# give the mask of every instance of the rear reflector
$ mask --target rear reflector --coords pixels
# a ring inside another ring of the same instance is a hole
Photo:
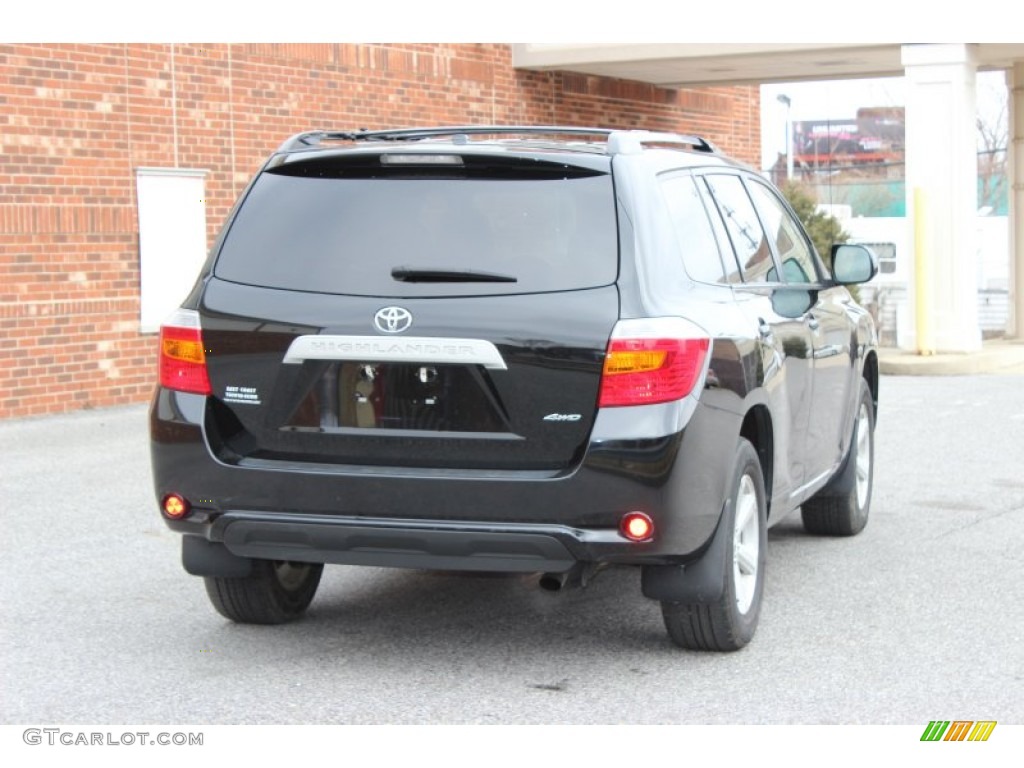
[[[690,394],[704,372],[710,338],[701,328],[681,318],[654,318],[639,320],[622,320],[616,326],[608,345],[603,371],[599,400],[599,407],[628,406],[661,403],[680,399]]]
[[[165,516],[170,519],[181,519],[188,515],[190,511],[190,503],[183,496],[173,493],[165,495],[160,506]]]
[[[198,313],[193,310],[178,309],[161,326],[159,344],[160,348],[159,379],[160,385],[169,389],[197,394],[210,395],[212,391],[206,367],[205,354]]]
[[[635,511],[630,512],[623,516],[620,522],[620,532],[627,538],[633,541],[644,541],[652,538],[654,530],[653,522],[649,516],[642,512]]]

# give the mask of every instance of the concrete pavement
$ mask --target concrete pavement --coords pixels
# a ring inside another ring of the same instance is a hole
[[[972,353],[946,353],[924,356],[894,348],[879,348],[879,368],[882,375],[920,375],[925,376],[940,375],[1009,374],[1024,374],[1024,339],[994,339],[984,342],[982,350]]]

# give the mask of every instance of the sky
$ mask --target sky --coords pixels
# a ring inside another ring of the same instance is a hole
[[[304,0],[300,4],[259,6],[259,12],[240,12],[239,8],[257,9],[231,0],[176,0],[172,7],[155,13],[152,5],[132,0],[50,0],[43,7],[32,3],[6,3],[3,19],[3,42],[121,41],[144,42],[216,41],[487,42],[756,42],[818,42],[911,40],[925,42],[993,41],[1013,37],[1016,27],[998,24],[998,20],[1019,18],[1020,0],[978,0],[970,7],[935,13],[933,8],[888,0],[860,0],[849,9],[839,10],[802,0],[766,3],[761,0],[732,0],[727,5],[671,3],[660,0],[630,0],[629,4],[584,5],[566,0],[518,0],[513,4],[484,4],[476,0],[445,0],[439,3],[341,3],[336,0]]]

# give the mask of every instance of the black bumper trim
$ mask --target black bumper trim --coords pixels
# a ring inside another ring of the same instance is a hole
[[[495,529],[492,525],[485,530],[462,526],[416,524],[409,521],[374,522],[345,518],[316,518],[312,516],[281,516],[263,513],[227,513],[216,520],[214,534],[233,555],[247,558],[423,569],[504,572],[542,572],[561,573],[569,570],[578,562],[565,539],[577,538],[579,533],[569,529],[522,530],[520,526]]]

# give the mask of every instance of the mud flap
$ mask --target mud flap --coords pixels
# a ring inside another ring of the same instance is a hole
[[[213,576],[225,578],[243,578],[250,575],[252,568],[252,561],[248,558],[239,557],[233,554],[222,544],[208,541],[200,536],[184,535],[182,539],[182,561],[184,568],[189,574],[199,576]]]
[[[721,521],[708,547],[699,559],[686,565],[672,566],[644,566],[642,570],[641,588],[645,597],[663,602],[695,604],[709,604],[720,600],[724,591],[726,570],[726,556],[729,532],[729,526],[722,525]]]
[[[856,463],[849,461],[854,452],[854,443],[857,439],[855,418],[854,423],[854,431],[840,467],[826,485],[816,493],[814,497],[843,497],[853,493],[856,486]]]

